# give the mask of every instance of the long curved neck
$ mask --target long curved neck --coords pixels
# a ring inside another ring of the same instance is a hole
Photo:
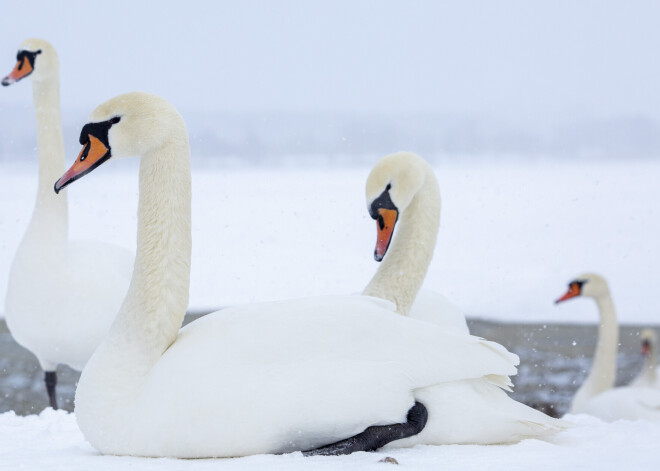
[[[66,193],[57,196],[53,190],[53,184],[65,170],[65,154],[62,134],[59,89],[59,79],[57,74],[53,74],[48,80],[38,81],[33,81],[33,96],[35,109],[37,129],[39,169],[37,198],[31,221],[26,236],[28,240],[33,237],[39,237],[38,244],[65,245],[67,238],[68,221]]]
[[[191,252],[191,192],[190,159],[188,138],[184,131],[182,135],[172,136],[170,141],[152,154],[143,156],[140,168],[140,193],[138,209],[138,227],[136,257],[133,275],[127,295],[108,336],[94,356],[95,369],[99,371],[119,370],[118,376],[143,378],[175,339],[181,326],[188,302]]]
[[[609,293],[595,299],[599,310],[600,322],[598,330],[598,339],[591,369],[586,379],[576,394],[573,403],[573,409],[580,406],[585,401],[613,387],[615,383],[616,371],[616,359],[618,348],[618,340],[619,332],[617,319],[612,299]]]
[[[408,315],[420,288],[426,276],[427,270],[433,255],[440,221],[440,194],[436,179],[430,169],[423,185],[414,197],[410,204],[400,216],[396,236],[391,244],[387,254],[376,273],[362,293],[366,295],[387,299],[395,303],[400,314]]]

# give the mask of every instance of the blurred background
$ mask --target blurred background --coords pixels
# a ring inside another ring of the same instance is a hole
[[[96,105],[119,93],[141,89],[169,99],[184,114],[191,140],[193,173],[193,259],[190,310],[200,312],[233,303],[362,290],[377,266],[372,258],[375,231],[364,205],[363,186],[370,168],[380,156],[400,150],[415,151],[433,164],[443,193],[442,227],[426,287],[446,294],[470,316],[497,322],[506,347],[534,355],[539,344],[506,344],[525,323],[544,332],[548,323],[597,323],[596,307],[584,300],[553,306],[569,281],[584,271],[600,272],[609,280],[621,323],[631,326],[627,365],[636,363],[638,326],[659,324],[656,288],[659,279],[660,191],[660,57],[660,4],[653,1],[321,1],[53,1],[6,2],[0,21],[0,74],[10,73],[19,44],[28,37],[47,38],[59,52],[64,137],[69,163],[77,156],[79,131]],[[0,91],[0,298],[3,302],[9,265],[28,222],[36,191],[36,127],[29,79]],[[136,161],[110,163],[68,189],[71,237],[104,239],[134,249],[137,195]],[[547,345],[578,359],[591,354],[595,332],[567,328]],[[562,380],[568,389],[578,386],[589,363],[575,363]],[[585,351],[571,349],[576,338]]]
[[[129,90],[146,90],[168,98],[188,117],[195,156],[267,163],[297,154],[331,160],[350,153],[343,163],[353,163],[367,153],[378,155],[409,147],[433,160],[445,155],[463,159],[520,156],[527,160],[540,159],[648,158],[657,156],[660,146],[660,95],[656,92],[660,77],[658,53],[660,5],[652,1],[549,1],[545,2],[505,1],[270,1],[79,1],[55,2],[26,0],[6,4],[3,9],[0,51],[9,73],[18,44],[29,36],[48,38],[60,53],[64,121],[72,133],[98,102]],[[2,93],[2,158],[22,152],[33,142],[33,129],[17,117],[30,118],[30,87],[26,86]]]

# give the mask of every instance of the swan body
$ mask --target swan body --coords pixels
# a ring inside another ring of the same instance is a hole
[[[121,391],[102,393],[105,374],[100,371],[94,376],[87,369],[76,398],[77,420],[87,439],[103,453],[185,457],[234,456],[312,449],[357,434],[372,425],[402,422],[415,399],[429,385],[493,372],[511,372],[510,361],[506,353],[474,337],[458,337],[396,315],[390,306],[363,296],[333,296],[229,308],[198,320],[183,328],[172,345],[162,356],[145,377],[135,377],[125,391],[130,399],[108,407],[107,396],[117,396]],[[465,362],[446,362],[446,348],[483,361],[465,369]],[[89,381],[97,382],[94,394]]]
[[[10,270],[5,309],[7,325],[12,335],[18,343],[35,354],[43,370],[56,380],[55,371],[60,362],[80,371],[97,346],[105,336],[127,290],[132,267],[132,257],[129,251],[109,244],[89,241],[72,241],[68,239],[68,220],[66,195],[56,196],[52,190],[52,183],[65,169],[59,98],[59,64],[55,49],[45,40],[29,39],[20,45],[16,69],[1,82],[8,85],[28,76],[32,79],[38,138],[39,173],[36,203],[28,228],[16,253]],[[56,407],[54,384],[47,383],[51,406]],[[72,291],[72,286],[86,288]]]
[[[434,291],[422,289],[419,292],[411,308],[410,317],[416,319],[434,323],[459,333],[469,334],[469,331],[464,313],[459,308],[443,295]]]
[[[206,316],[179,330],[188,300],[191,243],[190,224],[190,170],[188,138],[182,117],[167,101],[138,91],[116,97],[97,107],[81,134],[82,155],[55,184],[56,192],[111,158],[141,155],[137,250],[133,276],[128,293],[107,336],[83,370],[76,393],[76,417],[82,433],[101,453],[194,458],[232,456],[308,449],[354,435],[370,426],[403,421],[417,394],[437,384],[483,377],[498,384],[514,372],[516,357],[498,345],[478,338],[449,332],[433,324],[398,315],[392,302],[368,296],[334,296],[231,307]]]
[[[657,389],[648,387],[635,387],[626,386],[610,389],[597,395],[583,405],[580,412],[598,417],[605,421],[611,422],[618,420],[637,420],[642,419],[652,421],[660,421],[660,393]]]
[[[644,387],[633,387],[629,386],[615,388],[616,364],[619,332],[615,309],[607,282],[602,276],[588,272],[570,282],[568,291],[555,302],[559,303],[578,296],[591,297],[596,301],[600,317],[598,332],[598,340],[592,366],[586,379],[576,393],[571,404],[570,413],[584,413],[595,416],[607,421],[622,419],[637,419],[660,420],[660,390]]]
[[[75,241],[57,251],[46,251],[35,257],[40,251],[24,241],[16,254],[12,265],[6,302],[6,311],[8,328],[17,342],[34,353],[45,371],[54,371],[58,364],[65,364],[80,371],[107,333],[114,317],[111,308],[118,309],[128,287],[127,273],[132,269],[130,256],[121,247],[95,242]],[[74,286],[86,287],[83,297],[71,290]],[[100,283],[90,282],[103,273]],[[45,266],[50,266],[51,270],[44,270]]]

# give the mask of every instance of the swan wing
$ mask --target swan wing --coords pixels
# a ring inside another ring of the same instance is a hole
[[[470,333],[466,321],[465,316],[461,310],[447,298],[441,294],[434,291],[424,289],[419,292],[412,307],[409,315],[413,318],[434,323],[456,331],[460,333]]]

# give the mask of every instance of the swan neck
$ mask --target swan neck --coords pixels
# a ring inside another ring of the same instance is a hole
[[[62,132],[59,90],[59,81],[56,74],[47,80],[37,81],[32,83],[37,130],[38,168],[39,166],[37,196],[34,210],[29,229],[27,234],[48,234],[47,238],[39,243],[56,244],[62,245],[66,243],[68,223],[66,191],[56,195],[53,189],[54,182],[65,172],[65,153]]]
[[[614,386],[616,373],[616,358],[618,350],[618,345],[619,329],[613,302],[611,296],[609,294],[595,299],[596,300],[600,315],[600,323],[598,331],[598,340],[594,356],[592,371],[596,370],[597,375],[603,380],[603,384],[608,386],[604,389],[608,389]]]
[[[424,183],[415,195],[407,208],[400,214],[395,236],[381,265],[362,294],[387,299],[395,303],[400,314],[408,315],[426,275],[434,251],[440,220],[441,199],[437,181],[429,167]]]
[[[598,307],[600,318],[600,323],[598,329],[598,339],[590,372],[577,394],[573,403],[573,410],[590,398],[614,387],[616,374],[616,360],[618,348],[619,329],[613,302],[611,297],[608,293],[595,299]]]
[[[121,358],[125,358],[131,366],[124,364],[120,368],[135,368],[138,375],[148,371],[175,339],[183,320],[188,302],[189,290],[191,247],[191,192],[190,159],[187,135],[174,137],[166,144],[151,154],[143,156],[140,168],[140,192],[138,208],[138,224],[136,256],[133,275],[126,298],[112,327],[106,343],[122,351]]]

